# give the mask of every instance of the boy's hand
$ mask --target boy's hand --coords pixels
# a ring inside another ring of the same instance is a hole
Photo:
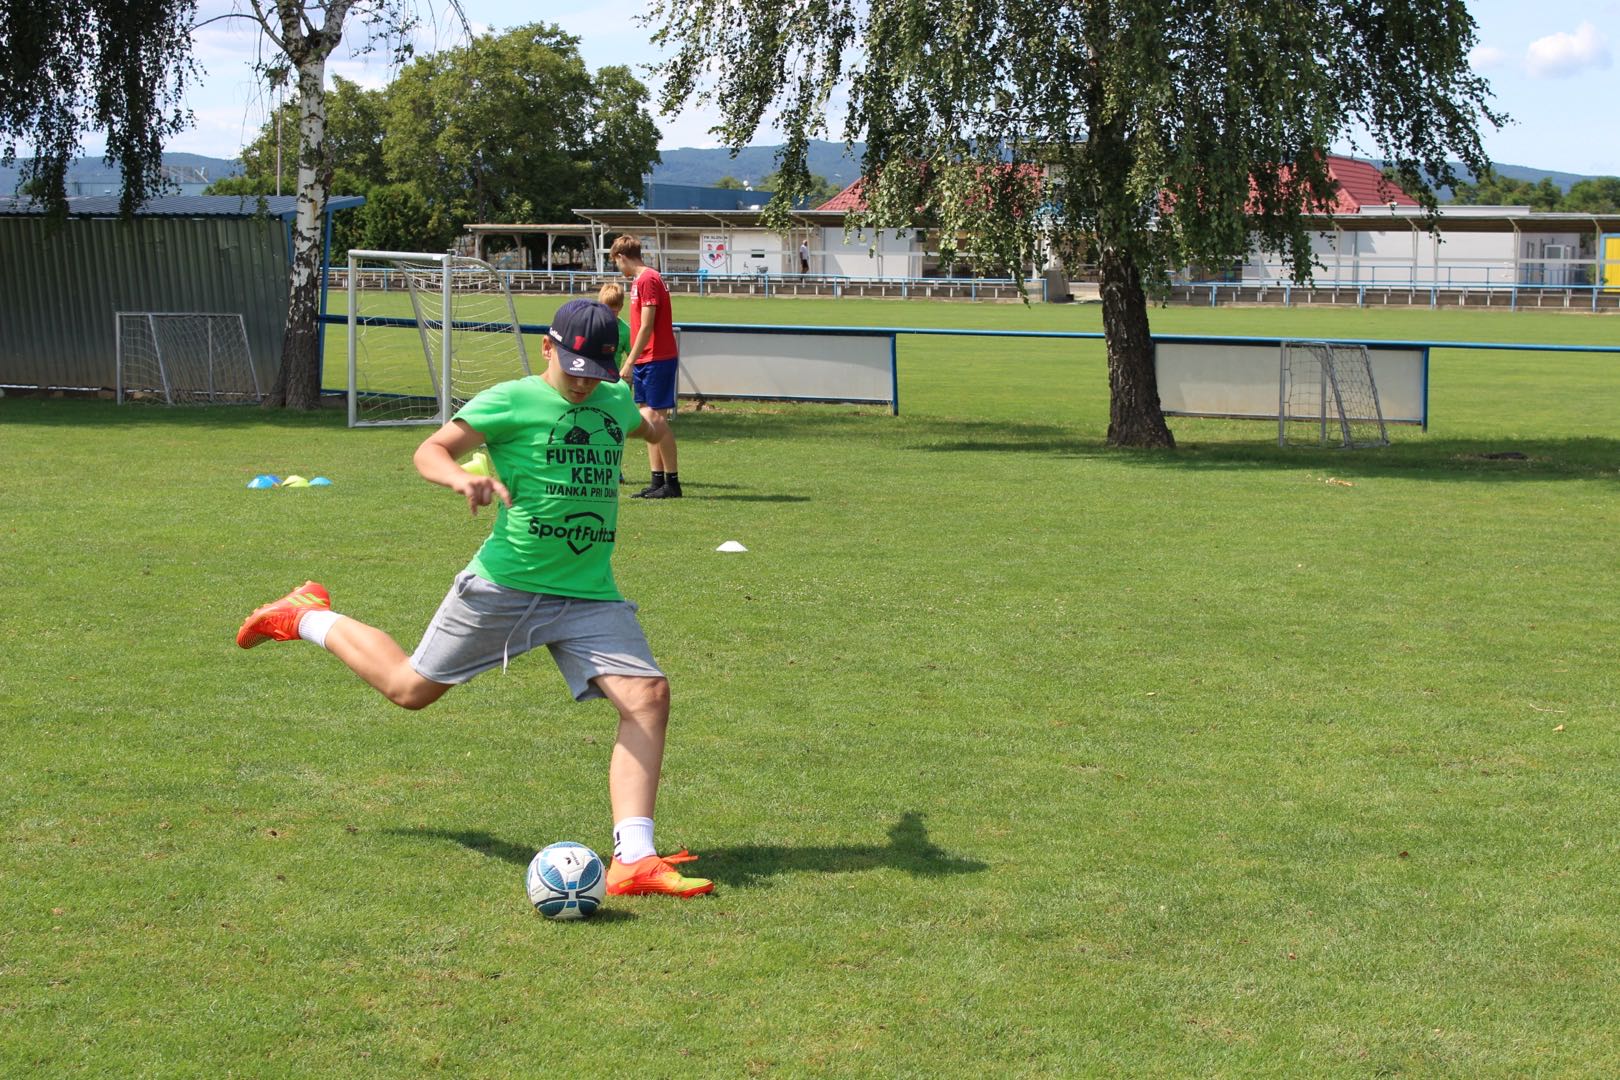
[[[498,496],[509,509],[513,504],[507,488],[497,478],[472,475],[463,472],[461,476],[453,479],[449,486],[458,493],[466,497],[471,512],[475,517],[480,506],[489,505]]]

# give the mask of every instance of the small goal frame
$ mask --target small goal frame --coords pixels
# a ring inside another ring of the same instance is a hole
[[[145,323],[152,346],[165,405],[175,405],[177,393],[189,394],[182,404],[220,404],[221,395],[228,395],[228,403],[257,403],[263,400],[263,390],[253,363],[243,315],[239,312],[149,311],[115,311],[114,316],[115,371],[115,402],[120,405],[134,399],[126,393],[126,365],[124,328],[127,320]],[[158,320],[196,319],[207,320],[206,386],[178,388],[163,357],[163,340],[157,329]],[[214,327],[217,320],[234,324],[240,349],[239,358],[248,378],[239,389],[227,390],[220,387],[216,374],[220,373],[216,358]],[[249,382],[252,388],[250,394],[245,387]]]
[[[1303,422],[1317,429],[1316,445],[1350,449],[1389,446],[1388,430],[1368,349],[1365,344],[1339,343],[1317,340],[1285,340],[1280,344],[1278,386],[1278,446],[1289,446],[1289,425]],[[1297,368],[1315,366],[1314,377],[1299,381]]]

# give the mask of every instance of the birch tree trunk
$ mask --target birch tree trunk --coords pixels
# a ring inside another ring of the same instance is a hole
[[[336,0],[324,6],[324,20],[318,28],[312,25],[300,0],[276,0],[277,26],[272,26],[260,15],[266,30],[281,48],[296,71],[300,114],[297,182],[288,306],[279,371],[265,402],[267,406],[314,410],[319,404],[321,373],[319,308],[325,213],[332,171],[325,148],[326,107],[324,82],[326,61],[339,42],[353,0]]]

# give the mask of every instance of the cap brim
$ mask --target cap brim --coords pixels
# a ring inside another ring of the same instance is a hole
[[[610,365],[605,365],[591,356],[574,352],[564,347],[553,339],[553,344],[559,355],[563,372],[568,375],[596,379],[607,382],[620,382],[619,369]],[[584,366],[576,366],[575,361],[579,362]]]

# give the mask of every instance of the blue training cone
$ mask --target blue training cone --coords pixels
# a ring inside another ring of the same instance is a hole
[[[309,486],[314,487],[320,487],[329,486],[333,483],[330,479],[320,476],[312,478],[309,482]]]
[[[248,489],[270,489],[275,487],[279,481],[279,478],[270,474],[260,474],[247,483]]]

